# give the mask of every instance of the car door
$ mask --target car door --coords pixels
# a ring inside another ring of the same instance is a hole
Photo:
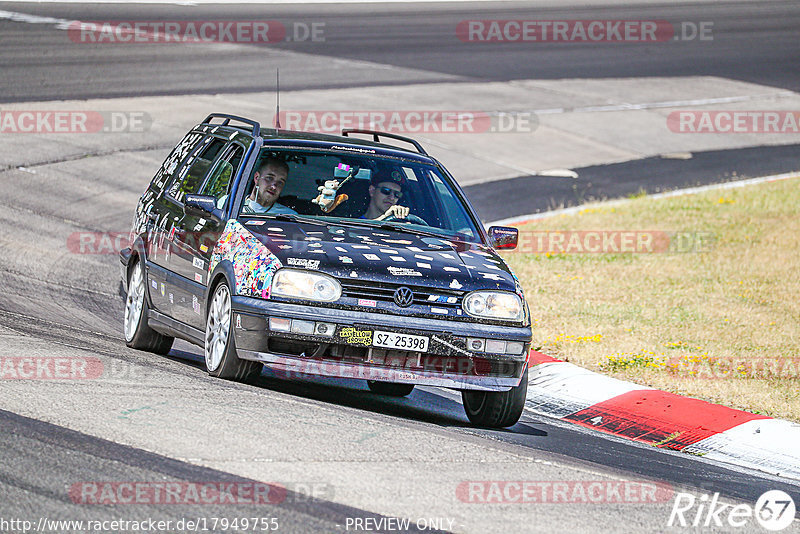
[[[166,286],[169,269],[170,244],[169,235],[178,219],[173,202],[167,198],[166,191],[183,165],[201,145],[206,135],[199,132],[189,132],[176,146],[164,162],[151,183],[151,188],[154,199],[146,211],[146,277],[151,301],[155,310],[170,316],[172,306]]]
[[[185,214],[178,226],[174,239],[176,250],[173,272],[179,277],[175,284],[175,295],[178,300],[174,308],[175,318],[199,329],[204,329],[204,301],[209,273],[209,263],[213,249],[224,228],[224,222],[219,223],[209,218]],[[212,196],[219,202],[218,207],[224,212],[224,203],[231,201],[229,191],[232,180],[238,172],[244,157],[245,149],[240,143],[232,142],[219,151],[218,157],[211,163],[197,194]]]
[[[185,322],[185,314],[181,312],[186,305],[186,284],[182,282],[180,273],[185,271],[185,263],[192,261],[184,257],[180,243],[181,222],[184,217],[183,199],[186,194],[197,193],[213,163],[227,142],[223,139],[211,135],[206,137],[176,171],[171,183],[167,186],[164,196],[164,203],[165,222],[161,223],[165,251],[163,261],[167,271],[163,298],[166,298],[170,316],[174,319]]]

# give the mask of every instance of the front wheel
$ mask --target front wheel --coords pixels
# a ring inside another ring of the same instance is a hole
[[[477,426],[496,428],[512,427],[520,418],[524,407],[527,394],[528,372],[526,367],[519,385],[508,391],[500,392],[491,392],[467,390],[462,390],[462,400],[466,414],[471,423]]]
[[[398,397],[404,397],[410,395],[414,388],[414,384],[391,383],[367,380],[367,385],[372,392],[382,395]]]
[[[128,280],[128,292],[126,298],[124,317],[124,333],[127,346],[135,349],[144,350],[161,354],[168,354],[175,338],[161,334],[150,328],[147,322],[149,307],[147,301],[145,277],[141,261],[135,259],[135,263],[131,268]]]
[[[263,367],[262,363],[238,359],[232,331],[232,312],[230,291],[226,282],[221,282],[215,289],[211,304],[208,313],[205,336],[205,361],[208,372],[211,376],[238,381],[245,381],[256,378],[260,373]]]

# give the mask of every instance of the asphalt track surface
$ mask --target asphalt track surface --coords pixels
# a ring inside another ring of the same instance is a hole
[[[4,355],[91,355],[124,372],[93,384],[6,383],[0,393],[0,517],[13,518],[109,519],[134,515],[166,519],[252,515],[252,508],[228,505],[184,506],[88,506],[74,503],[67,490],[78,481],[283,481],[289,490],[284,503],[257,511],[280,518],[282,532],[343,532],[348,518],[420,517],[424,509],[442,517],[451,505],[457,531],[522,531],[625,532],[665,532],[670,503],[650,509],[608,505],[466,507],[454,501],[454,484],[438,495],[435,476],[451,470],[455,480],[656,480],[697,495],[714,492],[751,506],[763,491],[782,488],[800,504],[800,486],[777,478],[614,439],[527,414],[514,428],[499,432],[470,427],[456,395],[420,387],[407,399],[378,398],[352,382],[286,381],[263,376],[252,386],[214,380],[205,375],[199,348],[180,343],[167,358],[126,349],[121,332],[122,304],[117,256],[65,254],[65,241],[72,232],[127,228],[139,190],[111,171],[111,164],[89,160],[3,172],[0,182],[0,288],[0,344]],[[0,3],[0,9],[70,19],[97,20],[264,19],[326,22],[326,45],[294,43],[279,45],[304,54],[270,59],[270,48],[203,51],[190,47],[162,50],[128,47],[63,46],[63,35],[50,26],[0,20],[0,102],[205,92],[232,93],[270,88],[273,59],[280,63],[285,89],[316,88],[470,80],[711,74],[794,90],[800,89],[798,76],[800,12],[795,2],[717,2],[593,7],[533,7],[512,3],[492,4],[296,6],[118,6]],[[452,35],[453,21],[478,18],[626,18],[715,21],[716,45],[699,49],[686,42],[658,48],[642,44],[621,57],[619,45],[601,44],[587,49],[555,44],[533,54],[517,45],[494,45],[468,52]],[[642,161],[580,169],[578,182],[544,185],[538,210],[661,187],[668,188],[796,169],[796,145],[701,154],[689,160]],[[511,179],[468,190],[487,219],[494,215],[495,199],[519,186]],[[115,162],[146,172],[164,149],[124,154]],[[330,60],[346,57],[388,67],[346,72]],[[322,491],[309,497],[293,472],[307,468],[310,481],[322,481]],[[657,183],[643,179],[644,172],[668,177],[681,173],[680,183]],[[286,480],[264,466],[270,462],[286,462]],[[256,455],[254,442],[266,444],[267,452]],[[493,456],[502,457],[502,467],[492,465]],[[357,495],[363,486],[377,495]]]
[[[577,174],[578,178],[556,181],[546,176],[522,176],[464,187],[465,191],[483,221],[493,221],[595,202],[642,194],[651,194],[703,185],[722,183],[756,177],[776,175],[798,170],[800,149],[799,145],[779,145],[709,151],[692,153],[691,160],[675,159],[658,156],[618,163],[571,169]],[[505,199],[502,203],[495,202],[497,198]]]
[[[430,4],[254,5],[113,5],[79,4],[43,5],[0,2],[0,9],[72,20],[137,20],[141,21],[220,20],[275,20],[292,29],[294,24],[324,23],[325,42],[298,41],[211,50],[187,46],[164,47],[66,43],[62,34],[45,24],[23,29],[7,21],[0,21],[2,36],[0,101],[14,101],[173,94],[256,92],[274,88],[274,68],[280,67],[284,90],[445,81],[502,81],[514,79],[543,79],[710,75],[800,91],[796,68],[800,60],[800,10],[794,1],[679,2],[553,7],[546,2],[484,2]],[[664,20],[675,24],[713,22],[713,42],[685,41],[628,44],[596,42],[590,46],[573,43],[462,43],[454,34],[458,22],[479,19],[537,19]],[[381,64],[382,69],[355,70],[335,63],[338,58]],[[270,52],[276,49],[314,56],[277,57]]]

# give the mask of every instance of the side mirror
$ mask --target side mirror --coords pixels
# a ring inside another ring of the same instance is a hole
[[[509,227],[493,226],[488,229],[488,235],[490,240],[490,244],[496,249],[516,249],[518,242],[518,236],[519,232],[517,228]]]
[[[216,208],[216,198],[211,196],[192,194],[187,194],[184,198],[184,213],[189,216],[205,218],[211,219],[217,223],[220,223],[222,219],[222,211]]]

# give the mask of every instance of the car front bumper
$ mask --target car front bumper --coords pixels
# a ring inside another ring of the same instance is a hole
[[[513,327],[402,316],[364,311],[345,310],[302,304],[285,303],[240,296],[232,298],[234,336],[239,358],[262,362],[279,376],[298,378],[305,376],[321,376],[360,379],[487,391],[505,391],[518,385],[526,366],[531,336],[531,327]],[[388,332],[428,338],[427,352],[381,348],[373,345],[373,333],[377,331]],[[497,354],[468,350],[468,344],[477,340],[499,340],[523,346],[519,354]],[[270,330],[270,318],[290,320],[295,324],[325,326],[327,335],[322,335],[315,329],[303,332]]]

